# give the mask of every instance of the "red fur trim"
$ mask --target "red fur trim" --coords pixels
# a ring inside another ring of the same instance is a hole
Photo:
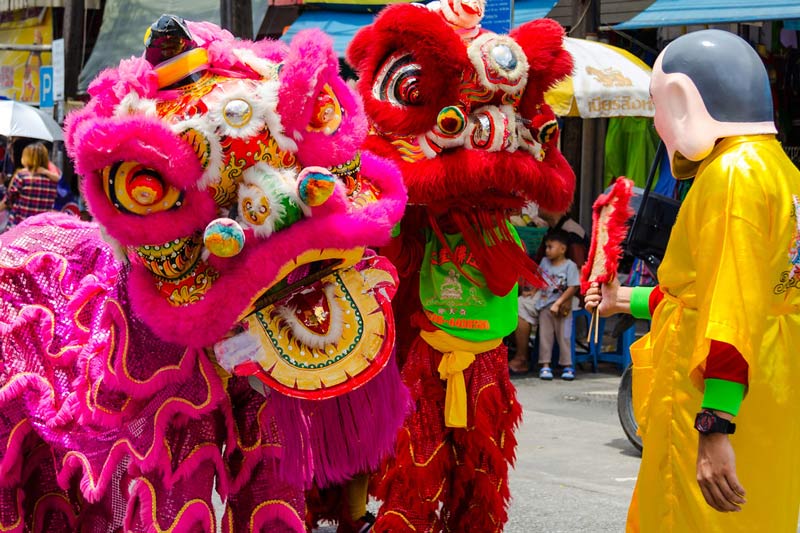
[[[606,194],[599,196],[593,205],[593,223],[591,244],[587,260],[581,270],[581,290],[584,294],[592,282],[606,283],[613,279],[617,272],[619,260],[622,254],[622,243],[627,235],[628,229],[627,222],[633,214],[629,204],[632,193],[633,181],[620,176],[615,182],[612,189]],[[602,254],[598,256],[598,246],[602,233],[607,234],[607,242],[603,245]],[[603,211],[610,209],[606,225],[600,223],[600,218]],[[602,265],[595,265],[595,263],[602,257]]]
[[[551,19],[540,19],[526,23],[511,31],[510,36],[515,39],[525,52],[529,65],[528,85],[525,93],[533,93],[540,96],[560,80],[571,74],[573,67],[573,58],[563,47],[564,30],[559,23]]]
[[[465,214],[461,212],[452,212],[451,215],[473,256],[477,261],[489,289],[495,294],[504,296],[513,290],[521,276],[534,286],[542,288],[546,286],[538,266],[515,241],[508,228],[502,212],[492,212],[483,210]]]
[[[377,481],[376,495],[384,501],[374,532],[427,531],[445,526],[446,531],[477,531],[493,533],[501,532],[506,521],[509,492],[507,480],[509,466],[513,464],[516,442],[513,433],[521,418],[521,407],[508,377],[507,352],[504,347],[480,354],[465,374],[468,387],[468,429],[445,428],[442,422],[445,390],[442,382],[430,373],[441,359],[441,354],[417,338],[403,371],[403,376],[417,402],[417,412],[408,418],[398,437],[395,456],[388,462]]]
[[[452,206],[513,209],[520,208],[530,199],[545,209],[564,210],[571,204],[575,187],[574,172],[558,150],[548,150],[544,161],[539,162],[526,152],[487,152],[475,150],[461,150],[443,153],[436,158],[410,163],[400,159],[395,148],[384,139],[376,136],[370,136],[364,145],[372,152],[394,160],[399,166],[409,193],[409,203],[427,205],[441,212]]]
[[[420,134],[435,126],[437,115],[443,107],[457,103],[462,73],[472,68],[467,56],[465,46],[455,32],[448,26],[440,15],[418,5],[393,5],[384,9],[377,17],[373,25],[359,31],[348,48],[346,58],[359,75],[358,88],[364,102],[366,112],[379,130],[389,132],[401,132],[405,135]],[[419,105],[401,107],[389,102],[375,99],[372,92],[372,86],[383,62],[394,52],[409,53],[422,69],[422,74],[418,80],[419,92],[423,99]]]
[[[418,531],[405,519],[399,514],[390,513],[381,516],[371,530],[374,533],[415,533]]]

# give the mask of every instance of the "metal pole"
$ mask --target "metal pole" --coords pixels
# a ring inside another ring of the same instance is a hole
[[[24,44],[0,43],[0,50],[19,51],[32,51],[49,52],[52,48],[50,44],[44,45],[36,45],[32,44],[28,45]]]
[[[85,20],[85,0],[72,0],[65,3],[63,27],[64,45],[64,94],[65,100],[77,97],[79,76],[82,66],[83,60]]]
[[[232,0],[220,0],[220,25],[222,28],[230,30],[231,28],[231,4]]]
[[[598,119],[583,119],[581,133],[581,162],[578,174],[578,222],[587,229],[591,226],[592,218],[592,207],[594,200],[602,189],[602,159],[598,152],[602,152],[602,142],[598,135]],[[576,0],[573,4],[573,25],[569,36],[580,38],[596,39],[596,35],[599,19],[600,0]]]
[[[252,0],[221,0],[220,7],[220,18],[222,27],[229,30],[237,37],[244,39],[252,39],[254,35],[253,31],[252,14]]]

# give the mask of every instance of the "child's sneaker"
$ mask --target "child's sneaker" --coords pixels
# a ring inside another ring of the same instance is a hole
[[[565,367],[562,372],[561,377],[562,380],[571,381],[575,379],[575,375],[574,370],[572,367]]]
[[[547,367],[544,367],[540,369],[539,374],[539,378],[543,380],[552,380],[553,378],[553,374],[551,368]]]

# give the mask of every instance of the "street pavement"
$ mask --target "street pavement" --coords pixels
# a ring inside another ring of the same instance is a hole
[[[514,379],[520,401],[524,408],[523,421],[517,433],[518,442],[516,467],[510,477],[512,497],[506,533],[599,533],[624,531],[625,518],[639,463],[639,453],[627,440],[618,421],[616,411],[616,392],[620,379],[618,370],[609,366],[596,373],[578,371],[576,381],[566,383],[557,378],[550,382],[541,381],[532,374],[528,377]],[[320,533],[335,533],[335,527],[321,527],[314,531]],[[376,511],[377,502],[371,502],[370,509]]]
[[[612,366],[601,366],[600,372],[578,371],[576,381],[566,382],[557,379],[545,383],[532,375],[513,379],[524,411],[522,424],[516,434],[518,441],[516,466],[510,476],[512,499],[505,533],[623,533],[628,505],[640,463],[640,454],[627,440],[619,423],[616,410],[616,393],[620,378],[618,370]],[[314,533],[335,533],[335,526],[317,528]],[[369,507],[372,512],[377,512],[378,502],[371,501]]]
[[[534,377],[518,378],[514,380],[524,412],[522,424],[517,433],[518,442],[516,467],[510,477],[512,499],[506,533],[596,533],[624,531],[625,519],[640,460],[640,454],[626,438],[619,423],[616,408],[616,393],[620,378],[617,370],[609,365],[597,373],[578,372],[576,381],[566,383],[557,378],[548,383]]]

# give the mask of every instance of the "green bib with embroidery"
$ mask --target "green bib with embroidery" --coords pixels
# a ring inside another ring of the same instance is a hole
[[[485,279],[460,233],[444,235],[448,246],[444,246],[434,234],[429,230],[420,275],[420,299],[427,316],[437,327],[458,338],[470,341],[483,341],[505,337],[516,329],[517,323],[518,292],[516,285],[506,296],[496,296],[485,285]],[[513,227],[508,225],[515,239],[519,244],[519,238]],[[468,277],[481,285],[477,287]]]

